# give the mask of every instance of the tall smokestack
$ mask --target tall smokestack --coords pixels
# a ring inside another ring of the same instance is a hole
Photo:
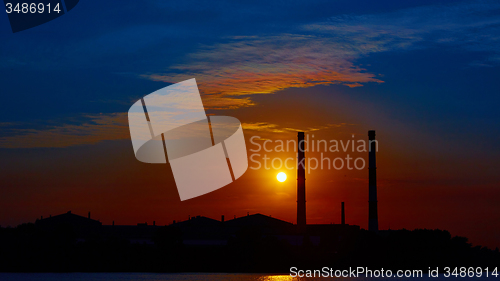
[[[304,132],[298,132],[298,155],[297,178],[297,225],[301,227],[306,227],[306,211],[305,188],[305,147]]]
[[[345,215],[344,202],[341,202],[341,224],[344,225],[345,225]]]
[[[369,231],[378,232],[378,218],[377,195],[377,190],[376,167],[376,155],[377,143],[375,140],[375,131],[371,129],[368,133],[369,139],[369,218],[368,227]]]

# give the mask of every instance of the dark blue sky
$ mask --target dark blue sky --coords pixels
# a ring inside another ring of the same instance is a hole
[[[498,6],[493,2],[410,1],[362,1],[354,3],[350,1],[295,1],[277,2],[261,1],[233,2],[147,1],[139,3],[122,0],[120,4],[83,1],[70,14],[48,23],[17,34],[12,34],[5,13],[1,20],[1,68],[3,91],[7,99],[1,113],[2,120],[7,122],[57,118],[79,113],[107,113],[124,111],[128,102],[158,87],[156,83],[141,80],[142,74],[172,72],[171,66],[193,63],[189,56],[203,48],[234,41],[234,36],[254,36],[313,35],[334,40],[338,37],[343,44],[356,48],[373,32],[377,37],[367,49],[347,54],[356,65],[361,61],[371,66],[363,66],[366,72],[387,75],[392,71],[405,77],[388,77],[398,84],[391,84],[392,88],[398,88],[399,83],[414,84],[413,93],[385,93],[389,100],[410,98],[416,105],[429,102],[435,105],[427,110],[440,114],[456,112],[456,108],[446,109],[458,103],[470,105],[462,110],[491,113],[498,86],[494,78],[497,74]],[[315,24],[326,26],[344,26],[343,30],[324,32],[319,28],[303,28]],[[401,42],[407,41],[408,46],[396,46]],[[110,101],[123,102],[121,106]],[[355,37],[354,41],[349,41],[350,36]]]

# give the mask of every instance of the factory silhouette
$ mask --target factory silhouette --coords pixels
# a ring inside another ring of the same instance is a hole
[[[429,267],[462,266],[494,266],[500,262],[500,253],[480,246],[473,247],[464,237],[452,237],[448,231],[420,229],[411,231],[405,230],[378,230],[378,211],[375,131],[368,131],[369,142],[368,231],[345,222],[345,202],[340,203],[341,213],[340,224],[306,224],[306,188],[305,165],[297,165],[297,216],[295,224],[258,213],[226,220],[223,214],[219,220],[197,215],[165,226],[143,223],[135,225],[105,225],[91,218],[90,211],[86,217],[68,212],[64,214],[37,219],[34,224],[24,224],[12,229],[0,228],[0,271],[30,272],[95,271],[212,272],[288,272],[291,266],[307,269],[319,269],[324,266],[343,268],[362,266],[390,269],[420,269],[427,271]],[[306,163],[304,132],[298,132],[298,163]]]
[[[302,163],[297,166],[297,216],[295,224],[258,213],[228,220],[222,215],[220,221],[202,216],[189,217],[187,221],[173,222],[170,226],[177,228],[183,232],[183,243],[187,245],[226,245],[229,239],[236,234],[238,230],[247,227],[259,227],[263,229],[265,235],[271,235],[295,245],[300,245],[307,243],[318,245],[325,234],[329,237],[346,235],[350,232],[360,231],[360,227],[355,225],[349,225],[345,223],[345,204],[341,201],[341,224],[306,224],[306,180],[305,176],[306,150],[305,132],[298,132],[298,163]],[[154,237],[155,231],[158,227],[154,220],[152,226],[145,223],[139,223],[135,226],[115,226],[114,221],[111,226],[102,224],[98,221],[91,218],[91,212],[86,218],[69,212],[48,218],[42,218],[36,220],[35,224],[38,228],[47,230],[54,229],[63,224],[70,225],[78,234],[81,241],[88,239],[89,235],[100,233],[107,237],[118,236],[132,243],[139,243],[154,244]],[[376,150],[375,131],[369,131],[369,142],[370,146],[369,161],[369,231],[378,232],[377,200],[376,171]]]

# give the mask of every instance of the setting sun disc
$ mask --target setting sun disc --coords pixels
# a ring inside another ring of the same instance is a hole
[[[280,182],[284,182],[286,180],[287,176],[284,172],[281,172],[277,174],[277,180]]]

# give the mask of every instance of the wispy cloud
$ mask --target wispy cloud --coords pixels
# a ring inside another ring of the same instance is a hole
[[[231,42],[204,47],[196,53],[189,55],[190,63],[170,67],[171,73],[159,74],[148,74],[143,76],[156,81],[176,82],[195,77],[204,96],[204,103],[208,108],[223,109],[254,105],[249,96],[256,94],[270,94],[290,87],[301,88],[310,87],[318,85],[343,84],[353,88],[369,82],[382,82],[372,74],[364,72],[364,69],[354,65],[352,61],[357,55],[352,49],[345,46],[340,46],[331,39],[326,40],[314,35],[301,35],[286,34],[278,36],[254,37],[239,37],[231,39]]]
[[[279,126],[278,124],[275,124],[263,122],[256,122],[254,123],[243,123],[242,125],[244,130],[249,130],[263,132],[279,133],[302,132],[312,132],[331,128],[335,128],[344,127],[348,125],[346,123],[334,124],[329,124],[322,126],[312,127],[296,128]]]
[[[358,46],[357,50],[359,54],[364,55],[374,52],[397,50],[407,50],[439,46],[455,46],[460,48],[464,51],[483,52],[489,53],[485,60],[491,61],[500,54],[500,3],[496,1],[476,1],[472,2],[464,2],[448,5],[434,5],[411,8],[383,14],[351,16],[337,16],[323,22],[310,24],[303,26],[304,30],[321,33],[326,36],[333,35],[342,38],[349,39],[353,46]]]
[[[288,88],[302,88],[320,85],[341,84],[351,87],[358,87],[370,82],[382,83],[381,79],[355,63],[357,59],[375,53],[396,50],[407,50],[432,47],[437,44],[456,45],[467,51],[487,51],[497,57],[500,49],[500,4],[495,2],[474,2],[444,6],[442,5],[413,8],[382,14],[332,17],[327,21],[305,24],[292,34],[285,34],[258,36],[240,36],[227,39],[228,42],[201,47],[197,52],[188,55],[186,63],[171,66],[165,73],[153,73],[142,75],[148,79],[173,83],[196,77],[204,96],[205,105],[211,108],[220,109],[234,108],[254,105],[250,95],[259,94],[269,94]]]
[[[91,116],[85,116],[86,122],[78,125],[72,124],[65,124],[57,126],[52,126],[45,129],[11,129],[11,136],[0,137],[0,147],[5,148],[30,148],[53,147],[64,147],[87,144],[94,144],[106,140],[110,140],[129,139],[130,137],[126,113]]]

